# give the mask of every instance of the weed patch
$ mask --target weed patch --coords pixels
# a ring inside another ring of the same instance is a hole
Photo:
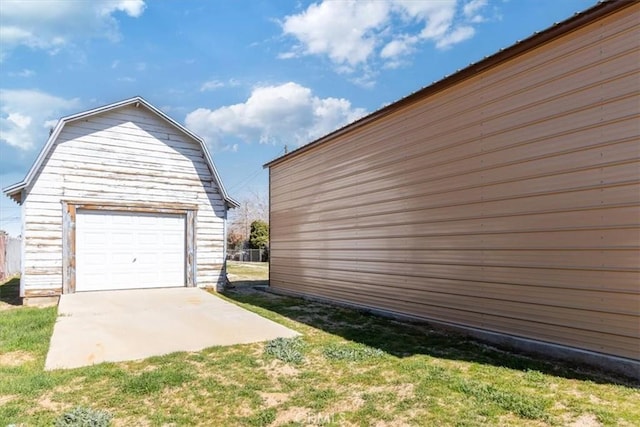
[[[475,398],[483,404],[494,404],[502,409],[513,413],[523,418],[530,419],[536,419],[546,421],[548,418],[546,411],[549,405],[548,401],[532,396],[526,396],[516,392],[500,389],[494,386],[476,381],[464,380],[459,377],[452,387],[457,391]]]
[[[271,408],[259,411],[258,413],[250,417],[246,417],[243,421],[243,425],[260,427],[267,426],[273,423],[276,419],[276,415],[277,413],[275,409]]]
[[[336,360],[341,360],[355,362],[373,358],[383,357],[385,353],[382,350],[366,346],[345,344],[341,345],[333,344],[326,347],[323,351],[323,353],[327,359]]]
[[[284,362],[294,364],[300,364],[305,360],[302,352],[304,348],[304,341],[299,337],[295,337],[293,338],[277,338],[268,342],[265,346],[264,353],[269,356],[274,357]]]
[[[60,416],[55,422],[55,427],[108,427],[111,423],[112,416],[109,412],[91,409],[92,408],[80,407],[76,407],[76,408]]]

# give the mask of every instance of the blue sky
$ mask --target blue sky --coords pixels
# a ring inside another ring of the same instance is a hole
[[[21,181],[46,140],[48,131],[59,117],[139,95],[205,139],[229,193],[239,200],[268,192],[267,172],[261,165],[283,153],[285,145],[293,149],[401,98],[476,61],[595,4],[595,0],[422,0],[298,1],[274,0],[200,1],[90,0],[1,0],[0,5],[0,188]],[[20,231],[20,207],[3,195],[0,199],[0,228],[16,236]]]

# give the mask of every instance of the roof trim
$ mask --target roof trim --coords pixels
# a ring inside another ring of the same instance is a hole
[[[139,96],[136,96],[131,98],[61,118],[56,125],[32,166],[23,180],[17,183],[4,188],[3,192],[17,202],[21,204],[22,200],[21,192],[31,184],[35,176],[40,169],[45,159],[65,125],[71,122],[91,116],[114,110],[125,106],[134,105],[142,105],[162,119],[198,143],[203,151],[205,161],[210,169],[223,198],[229,207],[240,207],[239,203],[228,195],[205,143],[201,138],[155,107]]]
[[[494,67],[550,41],[573,31],[602,17],[635,4],[634,2],[611,0],[603,0],[592,7],[577,13],[571,17],[544,30],[533,34],[529,37],[480,60],[453,74],[446,76],[440,80],[378,110],[368,115],[277,158],[263,165],[263,168],[269,168],[306,152],[322,144],[353,131],[392,113],[404,107],[450,87],[479,73]]]

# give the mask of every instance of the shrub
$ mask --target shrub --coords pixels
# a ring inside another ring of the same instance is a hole
[[[299,364],[303,362],[304,358],[302,351],[304,347],[304,343],[300,337],[296,337],[292,338],[277,338],[268,342],[265,347],[264,352],[266,354],[288,363]]]
[[[72,410],[60,416],[55,422],[55,427],[108,427],[111,423],[112,416],[109,412],[83,407],[77,407]]]
[[[323,352],[326,358],[336,360],[358,361],[371,358],[384,356],[384,352],[379,349],[366,346],[360,346],[338,345],[333,344],[325,348]]]

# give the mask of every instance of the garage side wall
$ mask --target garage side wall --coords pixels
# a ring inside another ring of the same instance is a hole
[[[434,94],[397,108],[388,114],[270,165],[271,211],[271,287],[277,291],[308,295],[350,304],[637,360],[640,346],[640,255],[639,114],[640,4],[636,4],[537,47]]]
[[[223,281],[225,205],[198,143],[144,108],[131,106],[117,109],[66,124],[56,141],[31,187],[27,189],[24,204],[24,264],[23,283],[25,296],[56,295],[62,291],[63,244],[62,201],[68,201],[115,205],[144,204],[172,207],[184,205],[197,206],[196,241],[197,285],[214,287]]]

